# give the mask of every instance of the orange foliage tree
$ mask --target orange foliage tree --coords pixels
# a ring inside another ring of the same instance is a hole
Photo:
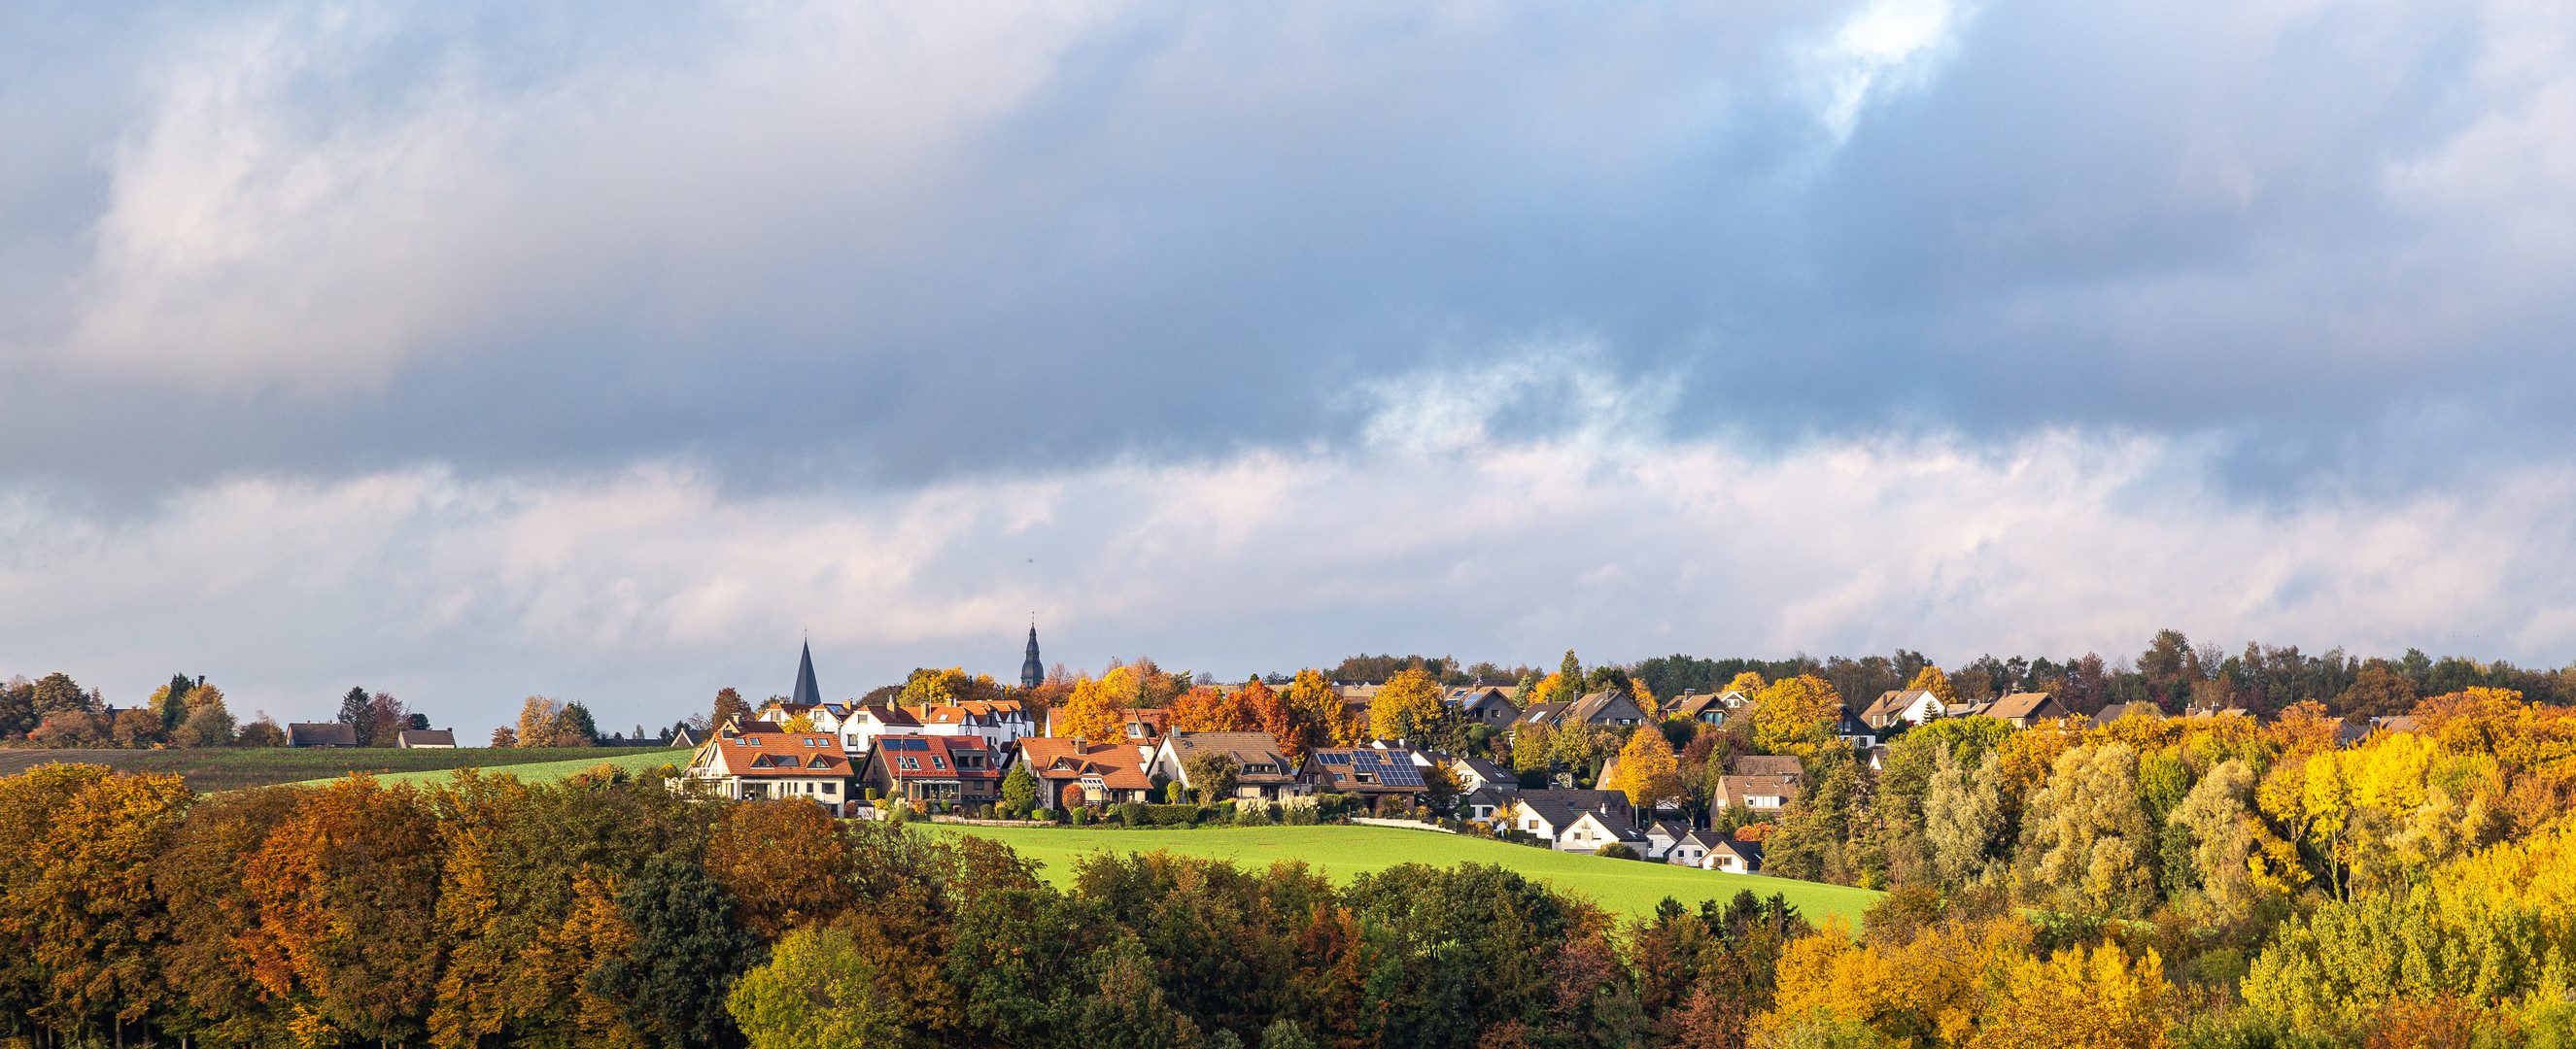
[[[1167,709],[1167,726],[1170,731],[1205,732],[1252,732],[1263,731],[1260,713],[1248,702],[1244,690],[1225,691],[1212,686],[1200,686],[1183,693]]]
[[[345,1039],[408,1040],[426,1033],[425,1018],[435,998],[443,945],[436,916],[443,852],[435,816],[424,796],[407,787],[382,788],[371,777],[353,775],[304,797],[292,817],[267,838],[246,871],[245,882],[260,906],[260,921],[242,937],[261,985],[290,1003],[295,1032],[305,1044],[329,1044]]]

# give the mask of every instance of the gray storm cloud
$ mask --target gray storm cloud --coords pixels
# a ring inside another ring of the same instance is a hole
[[[7,508],[0,673],[75,662],[147,682],[185,662],[296,696],[351,676],[469,694],[753,684],[749,652],[808,624],[861,674],[965,660],[1032,610],[1063,623],[1079,662],[1144,648],[1234,672],[1398,644],[1527,659],[1562,650],[2105,649],[2168,623],[2309,644],[2437,645],[2554,664],[2566,648],[2566,333],[2576,314],[2576,13],[2508,2],[1503,4],[823,3],[240,3],[0,10],[0,496]]]

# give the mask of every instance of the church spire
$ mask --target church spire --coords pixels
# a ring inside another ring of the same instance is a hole
[[[790,702],[797,705],[819,705],[821,700],[811,658],[810,641],[803,646],[796,682]]]
[[[1021,683],[1024,688],[1034,689],[1042,683],[1045,675],[1044,667],[1040,655],[1040,650],[1033,619],[1029,632],[1024,662],[1021,671]]]

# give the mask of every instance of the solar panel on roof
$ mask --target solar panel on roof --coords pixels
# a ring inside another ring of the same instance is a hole
[[[1351,759],[1347,755],[1331,753],[1324,753],[1317,756],[1323,763],[1336,765],[1349,764]]]

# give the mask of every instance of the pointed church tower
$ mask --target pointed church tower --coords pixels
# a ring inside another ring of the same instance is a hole
[[[809,641],[803,649],[796,681],[790,703],[798,705],[818,705],[822,702],[811,659]]]
[[[1024,661],[1021,671],[1021,683],[1024,688],[1033,689],[1042,684],[1045,674],[1034,624],[1030,628]]]

